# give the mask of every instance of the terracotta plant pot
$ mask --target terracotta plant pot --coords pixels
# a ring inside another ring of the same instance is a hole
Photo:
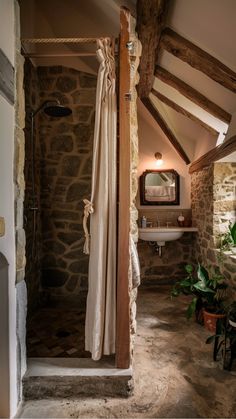
[[[203,325],[204,323],[204,321],[203,308],[201,308],[195,311],[195,319],[198,324]]]
[[[216,333],[216,323],[218,319],[223,319],[227,316],[224,314],[218,314],[207,312],[204,308],[203,312],[204,322],[204,327],[208,330],[213,333]]]

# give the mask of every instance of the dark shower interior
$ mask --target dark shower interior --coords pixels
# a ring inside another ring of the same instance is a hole
[[[27,339],[27,357],[86,357],[90,355],[84,349],[84,333],[86,302],[88,283],[88,256],[83,254],[84,237],[82,224],[83,214],[83,199],[90,196],[91,187],[92,155],[96,89],[96,76],[62,66],[42,67],[34,67],[30,61],[26,58],[24,80],[26,113],[25,130],[25,181],[24,226],[26,234],[26,279],[28,294]],[[33,150],[31,134],[32,113],[41,108],[34,117],[33,138]],[[43,103],[49,100],[50,102],[40,108]],[[71,115],[68,109],[72,110]]]

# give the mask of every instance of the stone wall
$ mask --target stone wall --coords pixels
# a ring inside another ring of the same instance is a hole
[[[24,211],[24,228],[26,236],[26,261],[25,280],[27,285],[28,305],[28,312],[34,311],[40,303],[41,279],[41,221],[40,198],[40,160],[41,156],[37,126],[38,118],[34,120],[35,124],[33,136],[34,147],[34,163],[35,185],[35,196],[36,200],[33,204],[32,166],[32,150],[31,127],[31,112],[37,109],[39,105],[39,100],[38,81],[37,70],[33,65],[29,59],[26,58],[24,68],[24,81],[25,103],[26,112],[25,117],[25,164],[24,168],[25,188]],[[35,211],[32,210],[33,206],[39,209]]]
[[[213,205],[214,209],[213,218],[213,231],[215,238],[228,230],[229,222],[234,222],[236,219],[236,163],[215,163],[214,168],[213,194],[213,198],[214,202]]]
[[[213,231],[213,193],[214,171],[214,167],[213,165],[200,171],[194,172],[191,179],[191,191],[192,213],[193,222],[199,230],[198,233],[195,245],[196,260],[202,263],[206,264],[206,261],[216,262],[213,250],[214,246]]]
[[[169,209],[159,209],[143,208],[143,207],[139,209],[139,223],[141,227],[141,220],[142,216],[146,216],[147,222],[151,222],[153,227],[157,226],[158,225],[164,227],[168,226],[167,225],[167,221],[169,226],[178,226],[178,216],[182,214],[185,218],[184,222],[186,227],[192,225],[192,214],[191,209],[176,209],[170,206]]]
[[[164,247],[162,247],[162,254],[160,257],[155,246],[152,246],[147,242],[140,240],[138,244],[138,249],[140,260],[142,285],[148,285],[171,284],[178,280],[182,279],[186,276],[184,268],[186,264],[192,264],[196,262],[193,253],[193,249],[195,238],[195,233],[185,233],[179,240],[168,242],[166,242]]]
[[[60,103],[72,109],[72,115],[61,118],[52,118],[41,112],[39,116],[39,140],[41,147],[41,180],[42,242],[43,246],[42,255],[42,285],[50,291],[50,295],[62,295],[78,294],[83,290],[87,290],[88,264],[89,257],[83,254],[84,235],[82,226],[83,214],[83,198],[90,198],[92,165],[92,153],[96,88],[96,77],[73,69],[58,67],[39,67],[38,72],[40,96],[41,101],[53,98],[59,99]]]
[[[230,281],[233,292],[236,292],[236,257],[226,254],[222,256],[217,248],[219,245],[219,234],[225,231],[230,220],[234,221],[236,213],[236,200],[235,196],[236,176],[236,163],[216,163],[192,174],[192,215],[193,221],[199,231],[196,240],[194,248],[196,259],[207,268],[212,270],[219,269],[222,274]]]

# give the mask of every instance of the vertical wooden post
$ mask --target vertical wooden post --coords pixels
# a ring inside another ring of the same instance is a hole
[[[129,99],[130,87],[130,59],[127,44],[129,40],[130,30],[130,12],[125,8],[121,8],[120,19],[120,45],[119,68],[119,199],[118,222],[118,262],[117,285],[117,325],[116,348],[116,364],[117,368],[129,368],[130,364],[130,308],[129,285],[129,266],[130,262],[129,249],[130,219],[130,213],[131,187],[130,183],[131,173],[131,160],[130,127],[130,103]]]

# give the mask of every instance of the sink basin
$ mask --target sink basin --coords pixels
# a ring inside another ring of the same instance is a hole
[[[184,233],[185,232],[192,232],[197,231],[197,228],[191,227],[151,227],[149,228],[139,228],[139,237],[141,240],[148,241],[156,241],[159,246],[164,246],[166,241],[171,241],[179,239]]]
[[[184,232],[177,228],[167,228],[157,227],[155,228],[140,228],[139,231],[139,238],[145,241],[150,241],[163,242],[175,240],[179,239],[183,234]]]

